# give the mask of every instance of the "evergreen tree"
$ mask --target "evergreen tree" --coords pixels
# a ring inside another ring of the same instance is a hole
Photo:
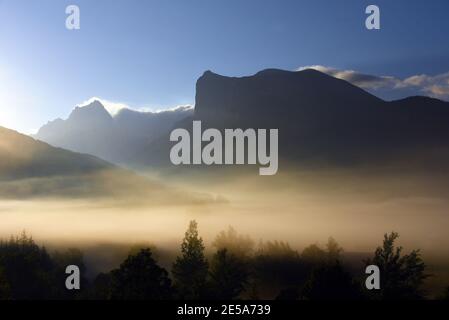
[[[10,298],[15,300],[42,299],[52,299],[57,298],[57,293],[64,284],[56,282],[55,269],[55,265],[47,251],[44,247],[39,247],[32,238],[27,236],[24,231],[19,237],[13,237],[8,241],[0,241],[0,264],[3,274],[2,278],[6,279],[8,286],[8,294]]]
[[[119,269],[111,271],[111,299],[136,300],[165,300],[171,298],[171,283],[166,270],[157,265],[156,261],[152,258],[152,253],[150,249],[143,249],[135,255],[131,255],[121,264]]]
[[[328,257],[326,251],[322,249],[316,244],[312,244],[307,247],[302,251],[301,258],[308,264],[314,267],[317,267],[322,265],[326,262]]]
[[[92,284],[91,285],[89,292],[89,299],[96,300],[107,300],[111,299],[112,291],[112,276],[111,272],[107,273],[99,273],[95,278]]]
[[[248,274],[247,267],[243,259],[238,257],[227,251],[227,249],[220,249],[214,256],[211,263],[211,269],[210,273],[211,279],[211,285],[213,297],[216,299],[230,300],[238,297],[244,289],[247,282]]]
[[[380,290],[376,290],[372,293],[375,298],[387,300],[406,299],[422,299],[424,294],[421,288],[424,280],[430,275],[425,274],[425,265],[420,255],[419,250],[413,250],[410,254],[402,255],[402,247],[395,247],[394,242],[400,236],[395,231],[390,234],[384,234],[383,246],[377,248],[372,259],[367,260],[365,265],[377,265],[380,270]]]
[[[10,289],[9,284],[6,278],[3,270],[1,266],[0,267],[0,300],[6,300],[10,299]]]
[[[287,288],[299,286],[303,284],[309,272],[309,268],[304,262],[297,251],[291,248],[287,242],[278,241],[268,242],[263,243],[261,242],[252,262],[252,279],[250,279],[253,289],[261,299],[270,298],[278,296],[280,291]]]
[[[362,295],[359,288],[353,280],[349,273],[344,270],[338,261],[333,264],[324,265],[313,270],[310,277],[304,286],[301,297],[306,300],[354,300],[361,299]]]
[[[236,230],[230,225],[227,231],[221,231],[216,237],[212,244],[217,250],[227,249],[227,252],[232,255],[244,258],[249,258],[254,251],[255,245],[254,241],[247,235],[242,235],[238,234]]]
[[[51,256],[53,262],[55,267],[55,278],[57,283],[56,294],[58,299],[62,299],[66,300],[73,299],[82,299],[87,291],[88,282],[85,276],[86,274],[86,267],[84,263],[84,257],[82,251],[76,248],[70,248],[63,251],[55,251]],[[66,279],[68,275],[64,272],[69,265],[74,265],[78,267],[80,271],[80,290],[67,290],[65,284]]]
[[[339,245],[336,240],[332,237],[329,237],[328,241],[326,245],[326,249],[329,263],[335,263],[340,260],[341,252],[342,254],[343,250]]]
[[[207,275],[208,273],[208,264],[204,254],[204,247],[202,238],[198,236],[197,221],[191,221],[181,246],[181,256],[177,257],[172,269],[172,273],[175,281],[175,287],[181,299],[197,299],[204,296]]]

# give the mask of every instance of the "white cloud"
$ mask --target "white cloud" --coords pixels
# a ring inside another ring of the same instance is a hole
[[[88,105],[95,101],[99,101],[112,116],[116,115],[120,110],[124,109],[128,109],[141,112],[149,112],[158,113],[168,111],[181,111],[190,110],[194,108],[192,105],[181,105],[173,107],[143,107],[135,108],[130,106],[126,103],[120,102],[116,102],[109,100],[97,97],[93,97],[77,105],[80,107],[83,107]]]
[[[398,80],[393,77],[389,76],[376,76],[365,74],[352,70],[342,70],[330,67],[318,65],[312,65],[298,68],[298,71],[308,69],[314,69],[321,72],[325,73],[337,78],[345,80],[354,84],[362,88],[369,89],[377,89],[387,87],[392,87],[397,86]]]
[[[352,70],[343,70],[326,66],[318,65],[299,67],[297,70],[313,69],[330,75],[337,78],[345,80],[364,89],[370,90],[375,92],[377,90],[393,90],[407,89],[416,90],[417,94],[424,94],[433,97],[448,100],[449,98],[449,72],[444,73],[433,76],[423,74],[419,75],[414,75],[404,79],[391,76],[381,76],[365,74]]]
[[[153,112],[158,113],[169,111],[174,112],[179,111],[183,111],[192,110],[195,108],[191,105],[180,105],[178,106],[158,109]]]
[[[112,116],[116,115],[121,109],[132,109],[130,106],[125,103],[119,102],[115,102],[108,100],[96,97],[92,97],[78,105],[79,107],[83,107],[88,105],[95,101],[99,101]]]
[[[422,91],[434,97],[444,99],[449,99],[449,72],[448,72],[434,76],[423,75],[413,76],[408,78],[403,81],[406,85],[410,85],[420,87]]]

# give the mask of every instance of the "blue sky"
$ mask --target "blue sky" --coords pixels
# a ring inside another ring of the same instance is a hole
[[[444,99],[446,81],[449,88],[449,79],[443,75],[449,71],[449,0],[419,1],[375,1],[352,0],[338,1],[210,0],[110,1],[0,0],[0,125],[24,132],[32,132],[48,121],[58,117],[66,118],[74,106],[94,96],[114,102],[122,102],[135,108],[158,109],[194,102],[196,79],[206,70],[232,76],[248,75],[265,68],[279,68],[293,70],[305,66],[316,65],[380,76],[390,76],[399,81],[394,87],[407,88],[407,93],[431,93],[430,86]],[[381,30],[371,32],[364,27],[365,9],[368,4],[377,4],[381,11]],[[70,31],[65,28],[65,7],[70,4],[77,4],[81,12],[81,30]],[[408,85],[407,78],[426,82],[428,90],[423,92],[423,86]],[[426,76],[419,79],[412,76]]]

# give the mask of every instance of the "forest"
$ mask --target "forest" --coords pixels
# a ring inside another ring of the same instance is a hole
[[[370,258],[363,260],[356,269],[345,262],[342,256],[343,249],[331,236],[323,249],[315,243],[299,252],[291,248],[288,242],[272,241],[256,243],[248,236],[242,235],[231,227],[217,235],[213,243],[213,254],[208,254],[198,230],[198,223],[193,220],[189,225],[181,244],[179,253],[168,271],[157,262],[157,248],[152,246],[131,248],[125,260],[117,267],[107,272],[101,272],[91,279],[86,278],[86,267],[81,250],[73,248],[49,252],[44,246],[39,246],[32,237],[25,233],[0,242],[0,300],[192,300],[255,300],[259,299],[304,300],[419,300],[429,299],[428,294],[423,288],[424,281],[430,276],[419,250],[413,250],[407,253],[395,243],[399,236],[395,231],[384,235],[383,242],[375,249]],[[380,290],[366,290],[364,266],[373,264],[380,268]],[[67,290],[65,286],[66,275],[65,268],[69,265],[79,266],[81,273],[81,290]],[[445,291],[440,293],[436,299],[449,300],[449,285]]]

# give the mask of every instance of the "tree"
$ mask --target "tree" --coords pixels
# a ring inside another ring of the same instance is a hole
[[[210,273],[212,294],[214,298],[224,300],[230,300],[238,297],[244,289],[247,282],[248,274],[247,266],[243,259],[227,251],[227,249],[221,249],[215,254],[211,262],[211,269]]]
[[[387,300],[406,299],[422,299],[424,294],[421,288],[424,280],[430,275],[425,274],[425,265],[420,255],[419,250],[414,250],[407,254],[402,256],[402,247],[394,247],[395,240],[400,236],[395,231],[390,234],[384,234],[383,246],[377,248],[372,259],[366,260],[366,265],[377,265],[380,270],[380,290],[373,290],[374,298]]]
[[[56,251],[51,255],[52,259],[55,266],[55,277],[58,284],[57,293],[58,299],[70,299],[83,298],[83,294],[85,293],[88,283],[88,282],[85,276],[86,274],[86,268],[82,251],[76,248],[70,248],[63,251]],[[77,266],[80,270],[80,278],[81,290],[67,290],[65,286],[65,282],[68,275],[65,272],[68,265],[73,265]]]
[[[107,273],[99,273],[95,278],[92,284],[91,285],[89,293],[89,299],[96,300],[107,300],[111,299],[112,291],[112,276],[111,272]]]
[[[61,284],[56,281],[55,272],[55,265],[47,251],[44,247],[39,247],[32,238],[27,236],[24,231],[19,237],[11,237],[10,241],[0,241],[0,264],[3,274],[2,278],[6,279],[8,284],[9,297],[14,300],[43,299],[52,299],[57,298],[57,293],[64,283]]]
[[[136,300],[165,300],[171,298],[172,289],[171,288],[171,282],[168,276],[168,272],[164,269],[157,265],[156,261],[152,258],[152,253],[150,249],[142,249],[135,255],[131,255],[121,264],[119,269],[111,271],[111,299]]]
[[[212,244],[218,250],[227,249],[228,253],[230,253],[236,256],[248,258],[252,254],[254,250],[254,242],[249,236],[239,235],[233,227],[229,226],[228,231],[222,231],[218,234],[216,238]]]
[[[181,257],[177,257],[172,269],[172,273],[175,281],[175,287],[181,299],[197,299],[203,296],[205,288],[206,280],[208,273],[208,263],[204,255],[204,247],[202,238],[198,236],[197,221],[191,221],[181,246]]]
[[[326,262],[327,258],[327,253],[316,244],[312,244],[304,249],[301,255],[301,258],[307,263],[312,266],[317,266],[321,265]]]
[[[0,267],[0,300],[6,300],[10,299],[10,289],[9,284],[4,274],[4,272],[1,266]]]
[[[280,291],[292,287],[297,287],[303,283],[309,272],[309,268],[300,257],[299,253],[291,248],[287,242],[277,241],[260,243],[259,248],[253,260],[253,284],[261,298],[272,298],[278,296]]]
[[[336,240],[333,237],[329,237],[328,241],[326,245],[326,249],[329,263],[334,263],[340,260],[340,256],[343,251],[343,250],[339,245]]]
[[[311,300],[354,300],[361,299],[362,297],[360,290],[353,280],[349,273],[344,270],[338,261],[336,263],[324,265],[313,270],[310,277],[305,284],[301,295],[302,299]]]

